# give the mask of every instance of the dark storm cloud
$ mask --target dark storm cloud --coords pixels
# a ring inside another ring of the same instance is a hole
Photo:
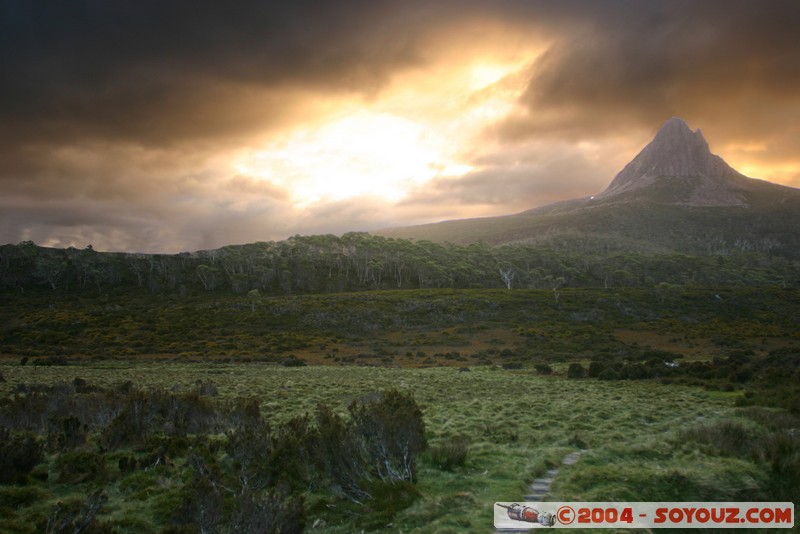
[[[156,1],[119,2],[23,0],[0,3],[0,186],[4,192],[23,192],[43,198],[84,196],[95,199],[118,195],[134,200],[182,186],[207,155],[286,125],[316,111],[307,93],[373,93],[398,69],[420,63],[426,53],[420,39],[446,19],[459,19],[442,4],[434,9],[422,2],[402,3],[386,1],[292,2],[241,1],[234,6],[210,0],[166,2]]]
[[[368,93],[378,90],[397,69],[423,64],[435,51],[427,37],[475,18],[544,29],[568,24],[571,18],[593,3],[528,2],[512,1],[488,3],[476,0],[407,1],[381,0],[309,0],[289,2],[242,0],[233,5],[213,0],[174,1],[144,0],[133,2],[10,0],[0,3],[0,68],[4,76],[0,88],[0,140],[8,143],[30,139],[57,142],[73,138],[118,139],[146,144],[237,135],[280,122],[291,102],[269,91],[303,86],[317,90]]]
[[[529,84],[521,100],[526,112],[509,119],[499,131],[508,140],[544,134],[575,139],[618,133],[626,128],[654,128],[670,116],[678,115],[722,135],[746,137],[781,133],[798,122],[800,101],[800,2],[785,0],[767,2],[724,1],[614,2],[596,2],[589,16],[577,14],[585,23],[574,27],[574,32],[563,36],[532,66]]]
[[[617,152],[600,162],[587,160],[572,143],[584,139],[606,148],[625,147],[629,158],[669,116],[679,115],[703,130],[713,147],[739,143],[742,158],[765,164],[796,160],[800,131],[800,3],[795,0],[609,1],[360,0],[279,2],[244,0],[233,4],[207,0],[112,2],[95,1],[3,0],[0,11],[0,242],[28,239],[59,246],[94,244],[98,249],[173,251],[284,237],[299,232],[341,231],[458,216],[460,208],[492,205],[500,214],[600,190],[624,161]],[[461,178],[437,179],[415,191],[390,214],[390,205],[357,198],[299,211],[289,204],[290,192],[221,164],[219,155],[316,115],[318,95],[375,99],[392,79],[436,60],[444,41],[466,39],[458,30],[477,21],[511,27],[548,47],[529,69],[517,111],[487,132],[499,146],[472,161],[477,170]],[[796,167],[783,175],[798,185]]]
[[[32,139],[38,142],[83,138],[165,144],[188,140],[243,135],[281,122],[293,102],[272,91],[291,86],[308,86],[316,90],[370,92],[378,89],[396,69],[422,64],[431,53],[424,36],[476,16],[530,28],[554,40],[552,47],[534,66],[529,87],[522,100],[530,112],[506,123],[504,136],[523,137],[544,132],[584,136],[629,124],[652,126],[675,114],[691,115],[704,122],[743,114],[765,129],[781,117],[770,116],[770,102],[797,104],[800,78],[800,4],[796,0],[752,1],[564,1],[447,2],[341,1],[271,2],[248,0],[231,5],[213,1],[55,2],[33,0],[4,2],[0,19],[3,81],[0,85],[0,140],[9,145]]]
[[[0,112],[2,139],[25,137],[56,139],[71,135],[134,139],[138,142],[166,142],[178,137],[212,136],[280,118],[281,108],[278,102],[268,102],[263,113],[242,113],[236,108],[256,109],[255,102],[246,101],[260,89],[290,84],[309,85],[336,90],[366,90],[376,87],[395,68],[418,61],[414,28],[417,18],[429,16],[424,9],[404,10],[395,2],[270,2],[250,0],[231,5],[214,1],[53,2],[36,1],[4,2],[0,30],[0,43],[5,51],[1,64],[4,82],[0,86]]]

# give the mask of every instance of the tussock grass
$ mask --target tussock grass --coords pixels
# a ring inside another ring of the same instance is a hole
[[[759,408],[734,408],[732,400],[692,387],[644,382],[613,382],[567,379],[564,375],[540,376],[535,370],[509,371],[487,366],[474,367],[468,374],[453,368],[399,369],[360,367],[284,367],[253,362],[249,364],[148,362],[140,363],[108,360],[67,367],[2,366],[8,383],[71,383],[78,375],[90,385],[109,387],[131,379],[138,386],[171,388],[180,382],[184,391],[192,391],[198,384],[213,383],[218,394],[208,402],[228,403],[241,396],[256,399],[264,416],[274,425],[314,411],[320,403],[345,416],[349,405],[369,391],[390,389],[412,393],[422,409],[430,450],[418,466],[416,486],[396,494],[405,501],[389,514],[344,506],[322,490],[307,491],[307,525],[324,520],[323,532],[351,532],[362,528],[428,532],[489,531],[494,501],[521,500],[528,484],[577,448],[589,448],[577,465],[562,468],[552,488],[553,497],[568,500],[699,500],[771,498],[789,493],[796,479],[784,475],[797,467],[795,442],[780,439],[797,420],[778,411]],[[171,466],[125,472],[115,465],[122,455],[147,455],[120,451],[107,463],[102,484],[109,498],[100,517],[122,532],[157,532],[181,502],[181,488],[192,476],[183,458],[196,444],[191,440],[171,457]],[[75,471],[74,483],[59,482],[65,463],[49,456],[53,477],[45,482],[31,480],[38,503],[20,493],[13,521],[23,524],[47,513],[48,507],[65,495],[81,495],[83,471]],[[93,447],[93,437],[85,447]]]

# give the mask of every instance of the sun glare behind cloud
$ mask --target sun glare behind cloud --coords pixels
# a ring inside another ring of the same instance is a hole
[[[302,207],[325,201],[334,201],[363,196],[380,198],[392,202],[400,201],[409,191],[437,177],[459,177],[475,169],[469,157],[479,149],[481,132],[490,123],[501,118],[512,109],[519,89],[503,81],[526,63],[493,63],[484,61],[463,64],[436,78],[441,82],[421,92],[412,84],[399,83],[369,102],[351,103],[349,111],[317,123],[308,123],[249,152],[236,162],[237,172],[268,182],[287,191],[296,207]]]
[[[392,201],[399,200],[407,189],[439,175],[464,174],[470,167],[447,156],[446,141],[422,125],[391,114],[360,111],[313,128],[297,130],[290,135],[253,154],[240,167],[244,172],[289,190],[295,205],[302,206],[323,200],[338,200],[359,196],[373,196]]]
[[[470,79],[470,89],[477,90],[487,87],[499,81],[509,73],[510,67],[506,65],[492,64],[483,63],[475,65],[471,68],[469,73]]]

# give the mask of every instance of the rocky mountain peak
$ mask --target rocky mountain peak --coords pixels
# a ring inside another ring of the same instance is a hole
[[[602,195],[607,196],[655,185],[662,187],[670,183],[683,189],[687,196],[681,196],[682,203],[694,205],[744,205],[744,200],[732,189],[733,183],[745,177],[732,168],[720,157],[711,153],[707,142],[699,129],[692,131],[684,120],[674,116],[664,123],[650,143],[629,163],[616,176]]]

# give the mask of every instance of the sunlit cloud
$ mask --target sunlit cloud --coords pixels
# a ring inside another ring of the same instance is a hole
[[[166,3],[128,4],[77,0],[72,19],[37,2],[12,7],[0,26],[9,48],[0,82],[0,243],[28,239],[59,246],[94,244],[95,249],[170,252],[289,237],[294,234],[367,230],[456,218],[506,214],[601,191],[670,116],[677,115],[703,130],[712,150],[746,175],[800,186],[798,111],[800,107],[800,46],[797,29],[800,4],[794,0],[728,2],[724,0],[619,3],[603,0],[569,2],[373,1],[347,0],[313,5],[244,0],[233,10],[199,0],[191,11]]]
[[[401,79],[368,102],[356,101],[341,104],[346,111],[321,122],[304,125],[272,139],[265,146],[252,149],[238,158],[233,165],[238,173],[256,178],[288,191],[294,206],[303,207],[311,204],[367,196],[397,202],[422,185],[436,178],[463,176],[476,169],[472,161],[485,141],[480,137],[484,129],[510,111],[523,88],[521,83],[508,81],[528,60],[511,63],[481,61],[473,63],[468,61],[434,77],[440,83],[423,91],[418,85]]]
[[[455,161],[450,154],[446,140],[422,124],[389,114],[359,111],[313,129],[298,130],[262,150],[256,151],[237,165],[247,173],[289,190],[294,203],[301,206],[325,200],[335,201],[356,196],[371,195],[390,200],[399,200],[408,188],[428,180],[442,173],[462,174],[470,170],[469,166]]]

